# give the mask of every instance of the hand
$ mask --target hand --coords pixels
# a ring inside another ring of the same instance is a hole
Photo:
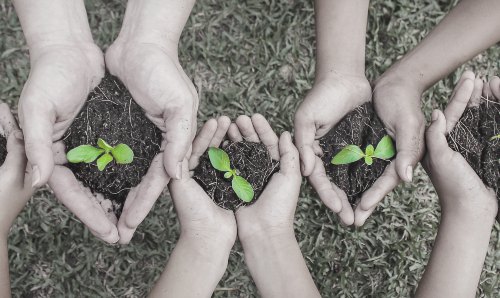
[[[347,114],[355,108],[371,99],[371,86],[364,76],[345,75],[337,73],[330,73],[328,77],[318,80],[296,112],[294,126],[296,143],[300,153],[302,174],[307,176],[323,202],[332,210],[337,213],[344,224],[351,225],[354,221],[354,213],[345,193],[332,183],[326,175],[322,160],[314,154],[321,153],[317,140],[326,134]]]
[[[131,239],[136,228],[148,214],[170,177],[182,179],[182,163],[194,137],[196,130],[196,116],[198,105],[198,98],[195,88],[180,66],[177,56],[176,51],[170,51],[164,46],[159,44],[135,42],[128,42],[118,39],[108,50],[106,54],[106,61],[110,72],[119,77],[129,90],[136,101],[145,111],[148,118],[162,130],[164,151],[159,158],[163,162],[166,173],[161,174],[162,178],[158,180],[158,177],[144,178],[142,183],[154,188],[158,191],[146,193],[137,192],[137,198],[131,202],[127,199],[125,208],[118,224],[121,239],[119,243],[127,243]],[[155,170],[158,174],[160,169]]]
[[[240,116],[229,128],[229,138],[233,141],[240,141],[261,142],[267,147],[272,158],[280,161],[280,171],[274,174],[256,202],[249,206],[239,208],[236,212],[236,216],[238,227],[238,233],[240,240],[251,238],[252,236],[265,234],[269,236],[285,234],[294,236],[293,225],[294,217],[302,178],[300,173],[298,152],[292,142],[290,133],[284,132],[279,140],[267,121],[261,114],[254,114],[251,119],[247,116]]]
[[[8,153],[5,162],[0,167],[0,203],[2,207],[0,210],[0,239],[6,239],[12,224],[15,219],[24,207],[33,193],[33,189],[31,186],[31,172],[30,167],[27,167],[27,161],[24,148],[23,136],[17,125],[15,120],[6,104],[0,104],[0,134],[7,138],[7,149]]]
[[[484,89],[486,95],[500,95],[500,84],[496,84],[498,78],[492,80],[490,84],[486,83],[483,88],[483,81],[479,78],[474,78],[474,74],[465,71],[457,86],[444,113],[439,110],[434,110],[432,116],[432,123],[426,133],[427,153],[422,163],[432,182],[439,196],[443,214],[459,216],[461,220],[470,215],[487,219],[493,219],[497,214],[498,207],[496,195],[492,190],[487,188],[482,181],[461,154],[448,147],[446,136],[455,126],[467,106],[479,105],[482,90]],[[499,100],[494,96],[489,96],[490,100]]]
[[[199,184],[192,177],[192,173],[188,172],[195,169],[198,164],[199,158],[209,147],[219,147],[225,136],[230,124],[230,118],[223,116],[217,120],[213,119],[206,122],[194,141],[191,156],[189,162],[186,159],[183,163],[183,172],[181,180],[171,180],[169,188],[177,213],[181,227],[181,237],[192,238],[204,238],[206,242],[216,240],[221,245],[227,244],[231,248],[236,238],[236,222],[234,214],[231,210],[226,210],[216,205]]]

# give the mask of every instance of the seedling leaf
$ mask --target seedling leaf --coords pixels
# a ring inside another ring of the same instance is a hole
[[[393,142],[390,136],[386,135],[379,142],[374,152],[373,157],[375,157],[381,159],[389,159],[393,157],[396,153]]]
[[[492,141],[496,139],[500,139],[500,134],[498,135],[496,135],[490,138],[490,141]]]
[[[232,177],[233,176],[232,172],[227,172],[224,174],[224,178],[228,179]]]
[[[98,144],[98,146],[106,151],[106,153],[109,153],[113,148],[112,146],[107,143],[107,142],[100,138],[98,138],[97,146]]]
[[[370,157],[373,156],[374,152],[374,149],[373,144],[372,146],[371,144],[367,146],[365,150],[365,155]]]
[[[81,145],[67,152],[67,158],[70,163],[82,163],[80,162],[90,163],[96,160],[104,151],[103,149],[99,149],[94,147],[90,145]]]
[[[357,161],[365,156],[363,152],[358,146],[354,145],[348,145],[345,147],[338,153],[332,158],[331,163],[335,165],[349,164],[350,163]]]
[[[232,187],[237,196],[243,201],[245,202],[249,202],[252,200],[254,196],[254,192],[253,188],[249,182],[242,177],[234,175],[232,182]]]
[[[212,147],[210,147],[208,152],[210,161],[213,167],[218,170],[226,172],[231,171],[229,155],[228,157],[227,153],[223,150],[218,148]]]
[[[106,153],[100,157],[97,161],[97,164],[99,171],[103,171],[108,164],[113,160],[113,156],[111,154],[107,153]]]
[[[111,150],[111,153],[118,164],[129,164],[133,161],[134,157],[134,154],[132,150],[128,145],[124,144],[119,144]]]
[[[365,157],[364,159],[366,164],[370,166],[373,164],[373,157],[371,156],[365,156]]]

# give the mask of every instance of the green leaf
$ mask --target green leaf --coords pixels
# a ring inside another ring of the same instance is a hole
[[[233,173],[231,172],[227,172],[224,174],[224,178],[228,179],[232,177],[233,175]]]
[[[364,159],[366,164],[370,166],[371,165],[373,164],[373,158],[370,156],[365,156],[365,157]]]
[[[372,146],[371,144],[367,146],[365,150],[365,155],[367,156],[371,156],[369,157],[373,156],[374,152],[374,149],[373,144]]]
[[[98,170],[103,171],[108,164],[113,160],[113,156],[108,153],[106,153],[100,157],[97,161]]]
[[[335,165],[339,165],[352,163],[364,157],[365,155],[361,149],[358,146],[354,145],[348,145],[345,147],[338,153],[332,158],[331,163]]]
[[[394,145],[392,140],[390,136],[386,135],[378,143],[373,156],[380,159],[389,159],[393,157],[396,153]]]
[[[103,149],[99,149],[94,147],[90,145],[81,145],[67,152],[67,158],[70,163],[82,163],[80,162],[90,163],[96,160],[104,151]]]
[[[231,170],[229,157],[225,151],[221,149],[213,147],[210,147],[208,152],[210,161],[213,167],[218,170],[226,172]]]
[[[253,188],[249,182],[243,178],[235,175],[233,178],[232,183],[232,187],[237,196],[244,202],[251,202],[254,196],[254,192]]]
[[[498,135],[496,135],[490,138],[490,141],[492,141],[496,139],[500,139],[500,134]]]
[[[106,151],[106,153],[109,153],[113,148],[112,146],[107,143],[107,142],[100,138],[98,138],[97,146],[98,144],[98,146]]]
[[[130,147],[128,145],[124,144],[120,144],[116,146],[111,150],[111,153],[118,164],[129,164],[133,161],[134,157],[134,153]]]

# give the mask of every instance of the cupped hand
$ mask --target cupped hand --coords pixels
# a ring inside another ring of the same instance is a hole
[[[370,101],[372,92],[370,85],[365,76],[348,75],[332,73],[326,78],[322,78],[317,81],[297,110],[294,123],[296,145],[300,153],[302,174],[308,178],[313,187],[327,207],[336,212],[343,223],[350,226],[354,221],[354,213],[345,193],[341,190],[328,179],[321,159],[315,155],[322,154],[317,140],[325,135],[347,114],[363,103]]]
[[[281,234],[294,234],[293,227],[294,216],[300,190],[301,182],[300,163],[298,151],[292,142],[290,132],[284,132],[279,139],[265,118],[261,114],[256,114],[251,117],[241,116],[230,126],[228,134],[231,141],[241,141],[260,142],[266,146],[272,158],[280,161],[280,170],[273,175],[256,202],[249,206],[240,207],[236,212],[236,217],[238,228],[238,233],[240,240],[263,234],[271,236]]]
[[[165,186],[170,178],[181,179],[184,171],[182,165],[196,132],[196,117],[198,106],[198,97],[194,86],[182,69],[177,56],[177,49],[173,50],[161,44],[126,41],[120,38],[106,51],[106,64],[110,72],[121,80],[129,90],[135,100],[144,110],[147,116],[163,133],[163,152],[158,158],[163,164],[165,173],[161,174],[161,179],[152,175],[148,177],[144,177],[141,184],[153,187],[157,190]],[[118,224],[118,228],[120,233],[121,243],[127,243],[132,237],[135,230],[147,215],[161,192],[145,192],[137,191],[134,195],[133,203],[127,197],[126,206]],[[159,169],[149,171],[160,173]]]
[[[489,214],[491,219],[497,214],[498,205],[496,196],[493,190],[487,188],[462,155],[449,147],[446,136],[456,125],[467,106],[479,105],[482,90],[487,97],[491,90],[490,85],[494,88],[495,78],[488,84],[467,72],[464,73],[443,113],[439,110],[434,110],[432,114],[432,123],[426,131],[427,152],[422,163],[426,171],[429,175],[439,197],[443,213],[451,213],[462,215],[484,216]],[[500,95],[500,83],[494,93]],[[493,95],[488,99],[498,102],[497,98]]]
[[[0,208],[0,237],[6,237],[14,220],[25,206],[28,200],[32,195],[34,190],[31,185],[31,168],[27,166],[27,161],[24,147],[23,136],[17,125],[15,120],[6,104],[2,103],[0,106],[0,135],[7,137],[7,156],[5,162],[0,167],[0,204],[3,208]]]
[[[26,153],[33,170],[32,183],[33,187],[40,187],[48,181],[52,174],[54,163],[52,148],[53,142],[60,140],[82,107],[89,93],[100,81],[104,74],[104,62],[102,52],[95,44],[62,44],[46,44],[30,48],[30,57],[31,67],[29,76],[23,88],[19,102],[19,117],[25,140]]]
[[[222,115],[218,120],[212,119],[206,122],[196,137],[193,143],[191,155],[189,161],[185,159],[183,163],[183,169],[182,178],[178,180],[174,179],[170,181],[169,186],[170,193],[180,222],[182,237],[193,237],[210,240],[218,239],[232,246],[236,238],[236,222],[234,214],[231,210],[226,210],[216,205],[204,190],[192,177],[192,173],[190,173],[198,164],[200,156],[210,147],[219,147],[225,136],[230,124],[230,119]]]

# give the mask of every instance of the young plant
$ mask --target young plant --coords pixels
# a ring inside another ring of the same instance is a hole
[[[492,141],[496,139],[500,139],[500,134],[496,135],[490,138],[490,141]]]
[[[119,144],[113,147],[99,137],[97,144],[99,148],[94,147],[90,145],[82,145],[70,150],[67,154],[68,161],[72,163],[92,163],[97,159],[97,164],[99,171],[103,171],[108,164],[114,160],[115,160],[117,164],[130,164],[134,158],[134,154],[131,148],[125,144]]]
[[[387,160],[391,158],[396,154],[392,139],[390,136],[386,135],[379,142],[375,148],[370,143],[365,149],[364,153],[361,148],[355,145],[347,145],[338,153],[332,158],[331,163],[335,165],[339,165],[348,164],[355,162],[363,158],[367,165],[373,165],[373,158],[379,158],[377,159]]]
[[[215,169],[219,171],[224,172],[224,178],[228,179],[232,177],[232,189],[241,200],[248,203],[253,199],[254,195],[254,191],[252,186],[247,180],[242,177],[238,175],[238,169],[231,169],[230,160],[228,154],[224,150],[214,147],[210,147],[208,153],[210,161],[212,165]]]

